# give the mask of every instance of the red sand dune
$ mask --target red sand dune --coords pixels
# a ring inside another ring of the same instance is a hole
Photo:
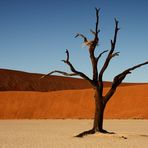
[[[0,91],[42,91],[40,92],[63,90],[82,89],[91,88],[91,87],[88,82],[82,79],[74,78],[70,78],[59,76],[48,76],[43,79],[40,79],[43,74],[37,74],[24,72],[12,70],[0,69]],[[111,84],[110,82],[106,82],[104,83],[105,87],[111,86],[109,85]],[[124,83],[121,85],[125,86],[129,85],[133,85],[133,83]]]
[[[17,91],[11,92],[0,92],[0,118],[3,119],[46,119],[51,118],[53,119],[58,118],[62,119],[69,118],[92,118],[94,110],[94,102],[93,97],[94,93],[92,89],[84,89],[82,90],[69,90],[49,92],[21,92]],[[109,102],[106,108],[105,114],[105,118],[116,118],[120,119],[129,118],[148,119],[148,84],[143,85],[136,85],[123,87],[119,87],[116,93]],[[108,88],[106,88],[105,91],[106,92]]]
[[[17,71],[0,69],[0,119],[30,119],[65,118],[93,118],[94,105],[93,98],[94,93],[89,84],[85,80],[73,78],[69,78],[58,76],[51,76],[40,80],[41,74],[35,74]],[[143,84],[139,85],[135,83],[123,83],[119,88],[116,93],[108,104],[105,113],[105,118],[137,118],[148,119],[148,84]],[[111,82],[105,82],[105,93],[109,88]]]
[[[79,89],[90,88],[90,86],[86,80],[75,78],[70,78],[59,76],[48,76],[42,79],[40,79],[43,74],[37,74],[24,72],[12,70],[0,69],[0,91],[44,91],[42,92],[51,91],[61,90],[74,89]]]

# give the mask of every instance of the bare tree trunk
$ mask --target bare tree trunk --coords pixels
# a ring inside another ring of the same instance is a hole
[[[95,89],[95,93],[94,97],[95,101],[95,111],[93,124],[93,128],[91,130],[85,131],[77,135],[76,137],[82,137],[88,134],[93,134],[97,132],[102,133],[108,133],[107,131],[103,129],[103,119],[104,111],[106,104],[103,99],[105,99],[100,95],[100,93],[101,95],[100,90],[97,86]]]
[[[103,127],[103,117],[104,113],[105,105],[103,101],[103,96],[102,98],[99,94],[99,90],[98,89],[94,90],[96,91],[95,94],[94,99],[95,97],[95,110],[94,119],[93,128],[95,132],[104,132]]]

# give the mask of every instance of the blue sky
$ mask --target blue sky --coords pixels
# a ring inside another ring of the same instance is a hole
[[[98,54],[102,51],[110,48],[110,39],[112,38],[114,29],[114,17],[116,17],[119,21],[120,30],[117,42],[116,51],[120,51],[120,56],[113,59],[104,75],[104,80],[112,80],[114,76],[121,72],[125,69],[134,65],[148,60],[148,0],[114,0],[110,1],[106,0],[41,0],[0,0],[0,68],[12,69],[37,73],[47,73],[52,70],[59,69],[57,70],[69,71],[69,68],[60,61],[65,58],[65,49],[69,48],[71,61],[77,69],[86,73],[90,78],[92,75],[90,61],[88,57],[88,52],[87,48],[82,46],[82,40],[78,38],[74,39],[74,35],[78,32],[85,34],[88,38],[92,37],[88,30],[95,27],[95,12],[94,7],[101,8],[100,15],[100,45],[96,50],[96,54]],[[134,82],[148,82],[148,65],[147,65],[136,70],[130,75],[128,75],[125,81]],[[100,68],[106,55],[104,55],[97,68]]]

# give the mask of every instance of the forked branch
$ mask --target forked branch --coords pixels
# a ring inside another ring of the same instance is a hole
[[[82,37],[84,41],[83,41],[85,45],[89,47],[89,51],[90,49],[93,50],[91,49],[95,50],[96,45],[97,45],[99,40],[98,35],[98,33],[101,31],[97,28],[99,28],[99,10],[101,9],[95,8],[96,12],[96,23],[95,30],[94,32],[91,28],[90,31],[94,36],[95,36],[93,40],[88,40],[83,34],[79,33],[76,34],[75,38],[78,37]]]
[[[88,40],[83,34],[79,33],[77,33],[75,37],[75,38],[80,37],[82,37],[84,41],[84,43],[88,41]]]
[[[78,37],[82,37],[84,41],[83,42],[86,46],[90,47],[93,43],[93,41],[87,39],[83,34],[79,33],[77,33],[75,37],[76,38]]]
[[[106,99],[103,101],[107,102],[115,92],[117,87],[119,86],[127,75],[131,73],[131,71],[132,71],[144,65],[148,64],[148,61],[145,62],[137,65],[136,65],[130,68],[129,68],[116,76],[114,78],[111,88],[105,96],[104,98]]]
[[[61,60],[66,64],[67,64],[73,73],[69,73],[61,71],[56,70],[52,71],[46,75],[45,75],[40,78],[43,78],[54,73],[58,73],[63,75],[66,76],[79,76],[85,79],[93,86],[94,86],[94,82],[88,77],[83,73],[79,71],[76,70],[72,64],[69,59],[70,59],[69,52],[66,48],[66,60]]]
[[[120,84],[122,81],[126,76],[126,75],[132,73],[130,72],[144,65],[148,64],[148,60],[147,62],[142,63],[132,67],[124,71],[116,76],[115,77],[113,81],[113,85],[114,87],[120,85]]]
[[[99,74],[99,82],[102,82],[102,78],[104,73],[108,66],[111,59],[114,57],[119,55],[119,52],[113,53],[115,49],[116,42],[117,38],[117,34],[119,30],[118,26],[118,22],[115,18],[115,27],[114,38],[115,39],[111,40],[111,48],[109,53],[101,70]]]
[[[63,62],[69,66],[72,72],[87,80],[87,82],[88,80],[90,84],[91,83],[93,86],[93,82],[90,78],[89,80],[89,77],[87,77],[84,73],[77,71],[69,60],[69,52],[70,51],[66,50],[67,59],[66,60],[62,60]]]

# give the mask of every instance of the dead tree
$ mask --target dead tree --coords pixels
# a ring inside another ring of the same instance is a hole
[[[99,9],[96,8],[96,19],[95,30],[90,30],[90,31],[94,36],[93,40],[88,40],[83,34],[77,33],[75,37],[80,37],[84,40],[84,44],[88,47],[90,59],[91,61],[93,73],[92,79],[91,79],[85,74],[84,73],[77,70],[70,61],[70,55],[68,50],[66,50],[66,56],[67,56],[66,60],[62,60],[64,63],[68,65],[71,70],[72,73],[69,73],[61,71],[56,70],[51,72],[44,76],[43,77],[50,75],[54,73],[59,73],[66,76],[74,76],[76,75],[81,77],[89,82],[93,88],[95,92],[94,98],[95,100],[95,110],[93,126],[91,130],[85,131],[77,135],[77,137],[82,137],[85,135],[89,134],[93,134],[97,132],[104,133],[108,133],[107,131],[103,129],[103,118],[104,110],[106,106],[107,102],[108,102],[115,92],[118,86],[121,84],[125,77],[133,71],[141,66],[148,64],[148,61],[145,62],[132,67],[127,69],[121,73],[114,77],[110,90],[104,95],[103,94],[103,87],[104,89],[103,80],[103,75],[105,71],[109,65],[110,62],[114,57],[119,56],[119,52],[115,52],[115,48],[116,44],[118,31],[120,30],[118,26],[118,22],[115,18],[115,25],[114,36],[112,40],[110,42],[111,46],[109,51],[107,50],[101,52],[97,57],[94,53],[97,45],[99,44],[99,31],[100,33],[99,24]],[[99,60],[104,53],[105,53],[108,52],[108,54],[104,63],[100,71],[98,73],[98,64]]]

